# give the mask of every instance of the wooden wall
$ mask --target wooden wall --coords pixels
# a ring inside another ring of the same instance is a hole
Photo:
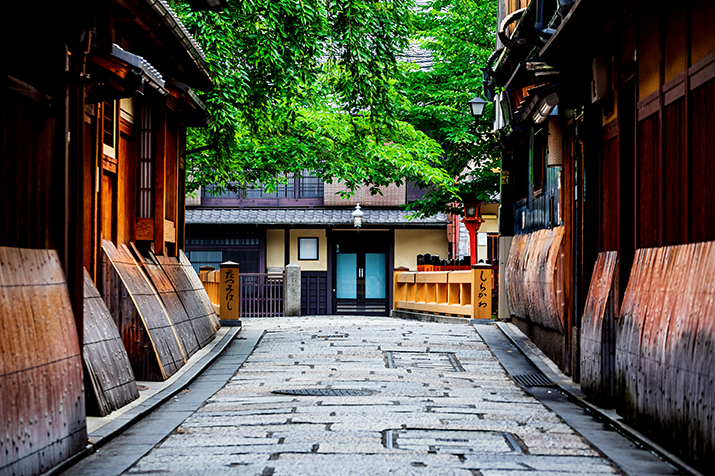
[[[0,356],[0,430],[3,436],[0,442],[0,474],[40,474],[84,448],[87,441],[84,396],[82,386],[82,358],[65,278],[57,253],[51,250],[34,250],[0,247]]]
[[[57,121],[49,113],[49,96],[35,89],[25,90],[26,95],[16,91],[31,86],[8,79],[11,88],[0,88],[0,126],[3,132],[0,139],[0,245],[16,247],[51,249],[63,245],[59,235],[64,227],[62,220],[65,216],[62,197],[57,193],[58,182],[65,176],[63,168],[64,156],[58,157],[56,152]]]
[[[678,453],[704,472],[710,471],[715,463],[715,318],[715,242],[694,244],[638,250],[622,306],[616,337],[616,376],[619,412],[650,437]]]

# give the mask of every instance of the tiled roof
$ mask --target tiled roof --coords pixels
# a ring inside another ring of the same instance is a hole
[[[289,209],[280,208],[276,209],[186,209],[185,224],[253,224],[276,225],[294,224],[307,225],[353,225],[352,208],[342,209]],[[381,225],[438,226],[448,224],[447,216],[442,213],[428,218],[408,220],[408,213],[403,210],[391,210],[363,209],[364,214],[363,219],[363,226]]]

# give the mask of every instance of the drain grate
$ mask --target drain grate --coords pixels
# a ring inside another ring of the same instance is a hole
[[[516,454],[523,453],[527,446],[515,435],[508,432],[476,430],[444,430],[406,429],[404,430],[386,430],[383,435],[383,444],[388,449],[434,453],[441,453],[462,455],[475,454]]]
[[[529,387],[547,387],[555,385],[551,380],[542,374],[525,374],[523,375],[518,375],[512,376],[517,383],[522,386]]]
[[[368,396],[373,395],[371,391],[355,389],[345,389],[323,388],[300,388],[298,389],[284,389],[271,391],[275,394],[306,396]]]
[[[447,371],[464,372],[464,369],[454,353],[444,352],[414,352],[392,351],[384,351],[388,368],[413,368],[437,370]]]
[[[349,337],[349,334],[333,334],[331,335],[314,335],[313,334],[312,339],[322,339],[326,340],[331,339],[345,339]]]

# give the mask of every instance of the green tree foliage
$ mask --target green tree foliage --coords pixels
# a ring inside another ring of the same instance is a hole
[[[422,47],[433,55],[432,69],[421,70],[413,64],[406,73],[402,85],[408,99],[399,117],[440,143],[444,153],[439,164],[449,175],[457,178],[457,190],[436,188],[412,206],[424,214],[451,209],[459,214],[459,209],[453,209],[452,204],[462,199],[491,200],[499,189],[498,178],[499,159],[494,150],[496,133],[491,132],[491,127],[477,124],[469,111],[467,101],[477,96],[485,97],[481,84],[483,75],[481,69],[494,49],[496,18],[496,2],[489,0],[434,0],[427,3],[416,15],[416,36]],[[493,117],[493,111],[487,109],[484,119]]]
[[[349,189],[367,185],[375,194],[380,186],[411,180],[430,187],[428,196],[412,208],[426,215],[445,209],[467,192],[487,198],[493,174],[481,173],[491,165],[480,158],[470,176],[464,172],[471,159],[485,156],[489,143],[485,131],[476,129],[465,103],[479,91],[480,69],[491,49],[495,21],[493,2],[472,0],[433,1],[430,8],[415,13],[415,0],[229,0],[229,7],[218,13],[190,11],[184,2],[174,5],[186,26],[202,47],[216,87],[204,97],[210,117],[209,127],[188,131],[188,191],[211,183],[219,191],[237,184],[274,183],[286,174],[312,170],[324,181],[342,180]],[[424,47],[433,53],[435,60],[432,71],[418,71],[399,61],[415,31]]]
[[[209,128],[190,130],[188,159],[189,191],[210,184],[231,188],[231,184],[274,183],[284,174],[312,170],[325,181],[340,179],[351,189],[364,184],[374,190],[389,183],[401,183],[405,177],[417,177],[448,189],[454,180],[441,169],[431,165],[442,153],[438,144],[396,117],[396,106],[400,101],[395,78],[400,76],[397,57],[406,46],[411,28],[412,0],[230,0],[228,8],[219,13],[194,13],[182,4],[176,5],[187,28],[202,46],[216,86],[205,96],[210,118]]]

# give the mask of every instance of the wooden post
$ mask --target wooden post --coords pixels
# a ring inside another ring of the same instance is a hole
[[[397,303],[401,300],[406,300],[406,294],[405,285],[401,286],[398,282],[398,274],[405,272],[410,270],[406,267],[398,267],[394,269],[393,276],[393,303],[392,310],[397,309]]]
[[[220,264],[220,317],[222,321],[239,321],[240,316],[239,311],[240,298],[239,297],[239,264],[234,262],[229,261]]]
[[[471,319],[491,319],[492,315],[492,270],[490,265],[472,265],[472,271],[471,302],[472,308]]]

